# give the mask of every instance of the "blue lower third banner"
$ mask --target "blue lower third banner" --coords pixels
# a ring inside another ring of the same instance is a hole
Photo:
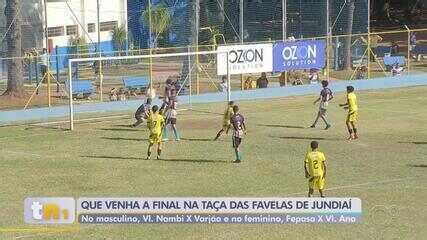
[[[293,70],[312,69],[322,69],[325,67],[326,57],[326,44],[324,40],[301,40],[303,41],[287,42],[278,42],[274,44],[273,49],[273,72],[280,72]]]
[[[76,205],[78,222],[82,224],[170,224],[174,223],[185,224],[197,223],[202,224],[289,224],[314,223],[340,223],[351,224],[360,222],[362,214],[361,200],[357,198],[196,198],[188,198],[79,198]]]
[[[293,224],[316,223],[341,223],[346,224],[359,223],[361,220],[361,214],[350,213],[336,213],[332,214],[80,214],[78,219],[79,223],[86,224],[175,224],[182,223],[189,224],[193,223],[198,224]]]

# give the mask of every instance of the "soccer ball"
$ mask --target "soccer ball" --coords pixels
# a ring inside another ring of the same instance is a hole
[[[148,90],[147,88],[146,94],[147,98],[149,98],[154,99],[156,96],[156,90],[153,88],[149,88]]]

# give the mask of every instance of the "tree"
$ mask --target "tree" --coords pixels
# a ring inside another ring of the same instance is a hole
[[[163,34],[168,30],[171,25],[171,15],[168,8],[163,4],[160,4],[155,6],[151,6],[151,12],[148,7],[143,13],[142,15],[144,19],[144,23],[150,28],[154,37],[153,41],[154,45],[157,45],[158,41],[164,38]],[[151,15],[151,22],[150,19],[150,13]]]
[[[5,14],[6,18],[6,30],[9,26],[9,31],[6,36],[7,48],[7,57],[9,57],[7,64],[8,69],[7,90],[3,93],[6,95],[20,97],[24,95],[23,74],[22,54],[21,37],[21,30],[20,17],[17,16],[18,12],[18,4],[19,0],[6,0]]]
[[[112,37],[114,45],[114,49],[117,51],[121,51],[125,49],[126,41],[126,30],[124,26],[117,26],[119,27],[115,27],[112,33]]]
[[[351,51],[352,39],[352,34],[354,17],[355,5],[354,0],[349,0],[348,3],[348,11],[347,30],[347,35],[346,39],[344,57],[345,55],[344,68],[348,70],[352,69]]]

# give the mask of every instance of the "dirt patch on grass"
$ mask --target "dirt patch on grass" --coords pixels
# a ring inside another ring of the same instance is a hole
[[[214,129],[219,128],[221,127],[221,123],[220,119],[217,119],[213,118],[211,119],[197,119],[199,120],[189,119],[179,120],[179,118],[177,124],[180,130],[181,129],[186,130],[186,129],[191,130],[199,130]]]

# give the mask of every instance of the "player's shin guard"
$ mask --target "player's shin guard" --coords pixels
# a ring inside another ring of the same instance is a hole
[[[168,140],[169,134],[168,126],[166,125],[163,130],[163,135],[162,140]]]
[[[235,148],[236,161],[240,161],[241,160],[240,153],[238,148]]]
[[[160,158],[162,149],[160,148],[158,148],[157,151],[157,158]]]
[[[180,138],[179,132],[177,128],[175,126],[173,129],[176,141],[177,140],[181,139]]]

